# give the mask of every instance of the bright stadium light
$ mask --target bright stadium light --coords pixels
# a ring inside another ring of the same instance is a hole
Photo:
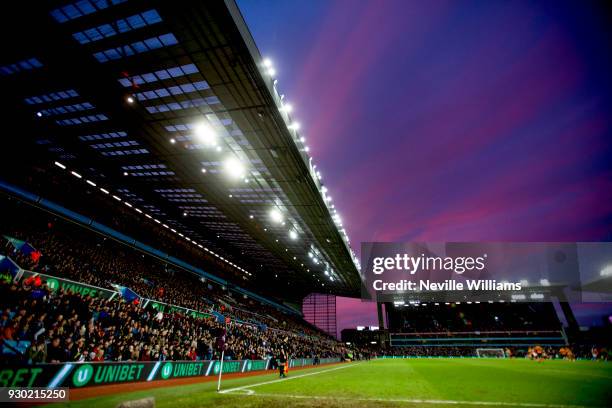
[[[278,209],[274,208],[271,211],[270,209],[269,215],[272,220],[277,223],[281,223],[283,220],[283,216],[281,212]]]
[[[61,167],[60,168],[65,170],[66,168],[66,166],[59,162],[55,161],[54,163],[57,167]]]
[[[236,178],[243,178],[245,171],[245,167],[238,159],[231,157],[224,162],[224,166],[225,170],[231,177]]]
[[[295,240],[297,240],[298,236],[297,232],[294,230],[290,230],[289,235],[290,239]]]
[[[300,129],[300,123],[298,122],[293,122],[287,127],[292,130],[296,130],[296,131]]]
[[[293,108],[291,104],[287,103],[282,105],[281,110],[282,110],[287,113],[291,113],[293,110]]]
[[[208,146],[217,146],[217,136],[213,129],[209,125],[205,123],[201,123],[196,125],[194,129],[194,133],[198,140],[204,144]]]
[[[267,68],[271,68],[273,64],[272,65],[272,61],[268,58],[265,58],[263,61],[263,65]]]

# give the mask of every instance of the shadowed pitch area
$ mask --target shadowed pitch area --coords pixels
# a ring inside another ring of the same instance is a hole
[[[612,405],[612,365],[606,363],[553,361],[538,362],[522,360],[464,359],[395,359],[357,363],[292,372],[286,380],[280,380],[273,374],[228,380],[224,384],[225,393],[217,394],[213,382],[156,389],[85,400],[69,404],[70,407],[113,407],[121,401],[153,396],[157,407],[285,407],[289,406],[308,407],[349,407],[424,406],[428,407],[491,406],[517,406],[525,408],[564,407],[576,406],[603,407]]]

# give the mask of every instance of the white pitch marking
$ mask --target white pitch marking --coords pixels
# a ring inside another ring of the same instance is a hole
[[[473,401],[451,400],[415,399],[389,398],[334,397],[305,395],[283,394],[261,393],[256,393],[252,390],[248,393],[239,393],[237,395],[281,398],[307,399],[328,400],[333,400],[373,402],[394,402],[418,404],[460,405],[491,406],[513,406],[529,408],[598,408],[589,406],[554,404],[532,403],[509,402],[487,401]],[[230,392],[230,389],[225,392]]]
[[[362,363],[354,363],[319,371],[288,377],[280,379],[272,380],[255,384],[242,386],[219,391],[221,393],[228,393],[260,386],[270,384],[291,380],[324,373],[356,366]],[[253,395],[249,393],[245,395]]]

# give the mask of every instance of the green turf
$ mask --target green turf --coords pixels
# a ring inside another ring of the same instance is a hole
[[[155,397],[157,407],[285,407],[289,406],[312,407],[371,407],[406,406],[446,407],[475,406],[474,402],[504,403],[508,406],[533,403],[532,408],[547,406],[612,406],[612,364],[581,361],[576,362],[556,361],[537,362],[524,360],[464,359],[388,359],[290,372],[290,379],[262,385],[255,384],[276,380],[278,376],[271,374],[224,381],[224,389],[247,387],[224,394],[216,394],[214,382],[161,388],[73,402],[69,407],[113,407],[122,401],[150,396]]]

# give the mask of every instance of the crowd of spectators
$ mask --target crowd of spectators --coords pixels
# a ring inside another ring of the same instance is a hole
[[[225,359],[263,359],[275,356],[283,351],[293,358],[307,358],[342,357],[347,351],[339,344],[322,338],[275,330],[265,330],[253,325],[236,323],[219,323],[213,318],[200,318],[178,313],[164,314],[138,303],[126,302],[122,298],[106,299],[99,297],[83,296],[61,290],[51,291],[44,284],[37,287],[3,281],[0,285],[0,295],[4,307],[0,321],[3,347],[13,348],[13,352],[3,357],[14,362],[47,363],[70,361],[141,361],[164,360],[201,360],[218,358],[221,350],[218,340],[223,333],[225,341]],[[24,351],[19,349],[24,343],[28,346]]]
[[[389,312],[393,326],[389,328],[394,332],[408,333],[439,332],[512,331],[542,331],[546,330],[559,331],[562,327],[552,303],[548,302],[526,303],[492,303],[484,302],[480,303],[464,302],[458,304],[450,303],[430,303],[419,306],[402,306],[390,308]]]

